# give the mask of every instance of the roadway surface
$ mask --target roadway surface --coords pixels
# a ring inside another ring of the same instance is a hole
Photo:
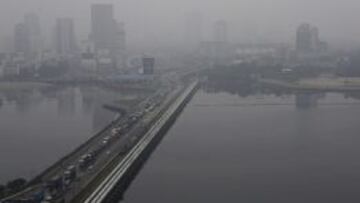
[[[181,100],[174,100],[184,95],[184,87],[180,82],[175,85],[173,81],[169,81],[168,87],[164,87],[143,101],[127,115],[121,117],[116,119],[104,129],[73,152],[56,163],[51,167],[46,170],[32,181],[32,184],[23,191],[8,198],[3,202],[70,202],[75,198],[84,195],[84,189],[88,190],[94,187],[94,183],[98,183],[106,177],[112,177],[103,174],[108,174],[113,165],[114,161],[118,163],[125,163],[125,165],[131,165],[133,158],[128,159],[134,155],[141,152],[141,151],[151,139],[164,119],[170,114],[166,111],[172,103],[171,109]],[[54,195],[50,195],[44,188],[46,183],[50,181],[55,177],[62,176],[68,167],[74,166],[78,169],[78,164],[81,157],[99,149],[102,148],[101,153],[97,154],[94,163],[88,166],[86,170],[82,170],[76,169],[76,178],[68,185]],[[141,112],[140,119],[125,132],[113,135],[112,130],[117,127],[127,124],[132,115]],[[47,199],[47,201],[34,201],[34,197],[42,192],[43,199]],[[158,122],[156,122],[164,112],[165,113]],[[104,139],[107,139],[107,143],[104,145]],[[131,152],[127,153],[130,148],[132,148]],[[149,127],[151,129],[145,134]],[[142,145],[138,146],[139,143],[143,143]]]
[[[172,117],[176,116],[175,114],[180,110],[186,101],[186,100],[196,87],[198,83],[194,82],[188,87],[178,95],[178,90],[173,93],[177,95],[177,99],[173,102],[168,101],[165,106],[166,110],[161,116],[142,137],[136,144],[118,163],[114,168],[97,186],[95,190],[88,191],[89,196],[83,201],[86,203],[100,203],[104,201],[106,197],[110,194],[112,190],[116,185],[126,174],[126,173],[131,167],[134,163],[142,154],[152,141],[159,133],[165,126]],[[158,110],[161,111],[161,109]]]

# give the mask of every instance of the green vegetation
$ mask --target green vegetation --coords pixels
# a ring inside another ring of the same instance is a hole
[[[4,185],[0,185],[0,199],[4,197],[5,196],[6,188]]]
[[[21,191],[23,189],[27,182],[26,180],[22,178],[19,178],[8,182],[6,186],[7,190],[11,193],[15,193]]]
[[[10,196],[19,192],[25,189],[27,182],[27,180],[23,178],[20,178],[9,181],[6,185],[0,185],[0,199]]]

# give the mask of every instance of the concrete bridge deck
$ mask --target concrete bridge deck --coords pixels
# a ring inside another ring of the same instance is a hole
[[[156,137],[161,135],[163,129],[169,127],[179,114],[187,103],[191,98],[193,94],[196,90],[198,86],[198,81],[193,81],[182,93],[170,106],[152,126],[142,138],[116,166],[108,175],[84,201],[86,203],[93,203],[110,202],[106,198],[109,196],[118,183],[120,181],[126,176],[128,171],[131,170],[131,166],[145,153],[146,149]]]

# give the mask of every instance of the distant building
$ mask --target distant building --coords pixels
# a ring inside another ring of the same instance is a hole
[[[91,8],[91,31],[90,38],[94,44],[96,54],[102,55],[99,60],[103,62],[105,57],[107,66],[108,66],[108,59],[110,59],[112,64],[115,68],[120,68],[126,64],[126,37],[124,25],[123,23],[119,23],[115,20],[114,16],[113,5],[109,4],[94,4]],[[107,56],[104,56],[104,53],[107,53]],[[102,62],[99,64],[103,64]]]
[[[296,37],[296,49],[298,53],[316,53],[322,51],[326,51],[327,47],[327,43],[321,41],[319,37],[319,32],[318,28],[310,25],[311,24],[304,23],[299,26],[297,30]]]
[[[88,52],[86,53],[92,52],[90,53],[95,53],[95,49],[94,44],[91,40],[83,40],[80,42],[80,46],[79,47],[81,52],[83,53]]]
[[[30,49],[30,53],[26,55],[26,58],[30,59],[35,60],[40,56],[42,49],[42,38],[40,22],[38,15],[33,13],[29,13],[31,14],[26,14],[24,17],[24,23],[28,30],[28,34]]]
[[[97,69],[99,72],[100,73],[110,74],[111,73],[116,69],[114,61],[114,58],[111,57],[111,52],[107,49],[100,49],[102,50],[98,50],[96,54],[97,54],[96,57],[97,65]]]
[[[123,23],[117,23],[116,25],[114,45],[114,52],[116,60],[116,63],[117,67],[122,68],[126,68],[127,62],[126,43],[126,37],[125,24]]]
[[[96,73],[97,71],[97,62],[94,53],[88,52],[81,54],[81,66],[83,70],[87,72]]]
[[[42,41],[40,24],[38,16],[35,14],[28,14],[24,16],[24,22],[16,24],[15,26],[14,33],[14,51],[23,53],[27,61],[28,60],[33,60],[31,61],[37,60],[40,56],[42,48]]]
[[[18,76],[20,74],[21,64],[15,56],[10,56],[4,61],[3,62],[2,73],[4,77],[11,77]]]
[[[20,69],[19,65],[13,64],[6,64],[3,68],[3,74],[2,72],[3,77],[14,77],[19,75],[20,73]]]
[[[298,27],[296,37],[296,50],[300,52],[310,52],[312,51],[313,43],[312,45],[313,41],[314,38],[311,26],[308,24],[303,24]]]
[[[58,54],[63,57],[66,57],[74,55],[77,49],[76,42],[73,19],[69,18],[58,18],[56,22],[55,36],[56,36],[55,42],[57,54]]]
[[[91,41],[87,40],[81,42],[81,47],[80,45],[81,51],[81,64],[82,70],[84,70],[86,72],[91,73],[93,74],[97,72],[97,62],[96,58],[94,45]]]
[[[115,22],[114,18],[113,5],[109,4],[94,4],[91,8],[91,39],[94,43],[96,49],[109,49],[109,50],[113,48],[113,44],[115,37]]]
[[[155,58],[151,57],[144,57],[142,58],[143,68],[143,74],[147,75],[151,75],[154,74]]]
[[[27,27],[24,23],[19,23],[15,25],[14,32],[14,51],[19,53],[28,54],[30,51],[30,46],[29,31]]]

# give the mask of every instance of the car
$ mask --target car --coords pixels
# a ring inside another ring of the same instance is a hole
[[[63,174],[64,183],[67,187],[68,186],[76,179],[77,175],[76,167],[73,165],[70,166],[65,170]]]
[[[63,190],[64,183],[63,181],[63,177],[59,175],[56,176],[52,178],[48,181],[46,182],[44,186],[44,190],[48,195],[55,196],[62,192]]]
[[[108,141],[107,140],[103,140],[101,143],[104,145],[107,145],[108,143]]]
[[[81,157],[78,162],[78,165],[80,170],[84,170],[90,166],[95,160],[95,155],[94,157],[92,153],[87,153],[89,154],[86,154],[82,156]]]

